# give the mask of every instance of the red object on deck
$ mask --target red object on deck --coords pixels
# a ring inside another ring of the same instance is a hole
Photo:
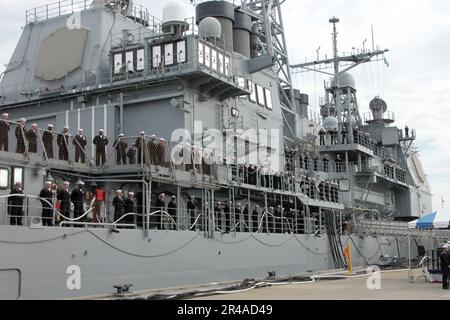
[[[96,192],[96,199],[97,201],[104,202],[106,199],[106,194],[105,190],[99,189],[97,189]]]

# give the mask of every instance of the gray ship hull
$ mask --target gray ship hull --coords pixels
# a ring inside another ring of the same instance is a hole
[[[39,229],[4,226],[0,226],[0,294],[0,299],[61,299],[76,298],[115,293],[114,285],[133,284],[132,290],[136,291],[159,288],[164,288],[239,280],[247,278],[265,278],[270,271],[275,271],[277,275],[291,275],[314,271],[334,269],[327,236],[316,237],[312,235],[275,235],[239,233],[222,235],[217,232],[214,239],[205,238],[203,233],[151,231],[148,236],[143,231],[133,230],[121,230],[119,234],[111,232],[107,229],[87,229],[61,228]],[[381,238],[368,237],[364,239],[354,236],[352,241],[346,236],[342,236],[343,243],[351,242],[353,262],[355,266],[365,266],[376,262],[382,254],[393,256],[408,256],[408,243],[405,238],[398,239],[398,248],[395,237]],[[73,284],[74,266],[80,270],[80,288],[74,288]],[[414,257],[417,249],[412,247]]]

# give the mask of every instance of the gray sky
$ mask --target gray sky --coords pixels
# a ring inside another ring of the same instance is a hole
[[[374,27],[376,44],[391,50],[386,56],[390,65],[387,69],[383,62],[372,63],[361,67],[352,73],[356,80],[359,102],[362,114],[369,112],[368,103],[375,96],[380,95],[388,104],[389,110],[395,112],[397,121],[396,125],[402,128],[406,125],[417,130],[417,144],[434,193],[434,208],[441,209],[441,196],[446,202],[446,209],[450,209],[450,135],[446,125],[450,123],[450,64],[447,60],[450,55],[450,20],[447,16],[450,12],[450,0],[287,0],[283,6],[284,20],[291,63],[301,63],[307,58],[315,58],[317,48],[321,47],[320,53],[322,57],[326,54],[331,55],[331,27],[327,20],[333,16],[339,17],[339,47],[341,52],[351,52],[352,48],[361,48],[364,39],[368,39],[366,47],[371,47],[371,23]],[[46,4],[46,0],[0,0],[1,11],[0,27],[2,34],[2,46],[0,52],[0,66],[8,63],[21,33],[25,18],[25,10]],[[303,75],[295,75],[295,84],[301,91],[310,95],[311,104],[315,104],[323,94],[323,76]],[[154,16],[160,17],[164,0],[140,0],[139,2],[147,6]]]

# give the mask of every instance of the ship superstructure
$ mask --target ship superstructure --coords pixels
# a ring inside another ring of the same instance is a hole
[[[75,297],[107,293],[118,283],[133,283],[140,289],[238,279],[264,274],[270,269],[282,274],[345,267],[342,247],[344,234],[351,234],[350,221],[408,219],[431,211],[431,192],[419,159],[412,146],[416,137],[414,130],[406,136],[391,125],[394,120],[381,97],[371,102],[372,116],[362,117],[359,113],[355,84],[348,70],[339,71],[340,62],[363,63],[384,52],[368,52],[352,57],[339,57],[335,48],[334,60],[313,62],[334,66],[333,80],[328,84],[320,116],[312,117],[308,104],[308,96],[293,88],[279,1],[243,1],[238,7],[230,1],[203,1],[196,4],[196,18],[185,17],[186,8],[175,2],[166,3],[162,20],[152,17],[144,6],[125,1],[63,1],[27,11],[23,34],[2,79],[0,109],[10,116],[10,151],[15,147],[15,129],[21,117],[39,127],[37,152],[31,152],[26,144],[25,153],[0,152],[1,193],[5,203],[0,219],[2,259],[0,269],[7,280],[0,298],[38,297],[38,290],[48,288],[42,298]],[[67,180],[73,187],[85,182],[85,214],[82,218],[64,217],[54,208],[55,228],[42,227],[41,204],[37,196],[45,181],[60,185]],[[23,226],[11,226],[7,201],[14,182],[22,182],[25,195]],[[113,199],[118,189],[136,193],[136,211],[117,219],[113,212]],[[361,250],[378,251],[406,250],[406,246],[370,239],[358,239],[352,243]],[[67,269],[77,265],[87,276],[83,288],[66,288]],[[94,140],[101,128],[109,140],[105,164],[97,161]],[[76,142],[73,137],[79,129],[83,129],[89,141],[84,150],[85,164],[75,161]],[[121,133],[128,149],[136,145],[134,161],[120,161],[117,139]],[[53,158],[42,139],[48,124],[54,125]],[[176,210],[154,204],[162,193],[175,198]],[[62,142],[70,152],[66,158],[57,155]],[[371,257],[355,256],[355,260],[365,264],[378,257]],[[196,209],[188,210],[190,197],[198,199]],[[66,126],[72,135],[60,140],[59,135]],[[294,71],[309,65],[293,66]]]

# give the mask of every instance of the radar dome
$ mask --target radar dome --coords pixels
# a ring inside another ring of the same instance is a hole
[[[188,11],[188,9],[186,5],[180,1],[169,1],[164,5],[163,10],[163,23],[174,22],[184,22]]]
[[[198,29],[199,35],[203,37],[207,37],[220,38],[222,34],[222,28],[220,23],[219,20],[213,17],[205,17],[199,24]]]
[[[330,116],[330,117],[325,118],[323,123],[323,127],[327,130],[331,130],[338,129],[338,119],[335,117]]]
[[[339,76],[339,84],[340,88],[342,88],[349,87],[354,89],[356,88],[355,83],[354,77],[350,74],[349,73],[345,73]],[[333,82],[334,84],[334,81]]]
[[[385,113],[387,110],[387,103],[382,99],[378,97],[375,97],[370,103],[370,108],[374,113],[374,111],[379,112]]]

